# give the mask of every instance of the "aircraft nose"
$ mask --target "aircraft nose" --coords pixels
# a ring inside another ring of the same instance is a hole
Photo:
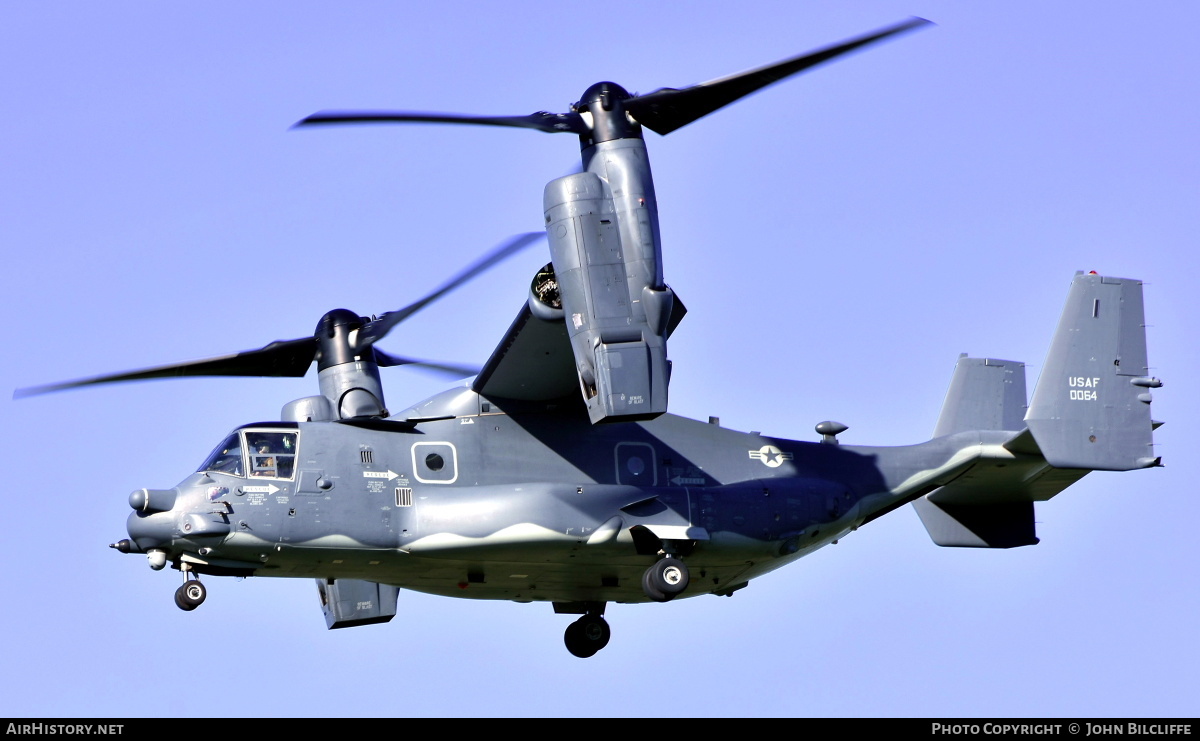
[[[230,534],[228,513],[214,509],[214,502],[227,492],[227,488],[215,486],[183,486],[170,489],[139,489],[129,495],[129,504],[133,510],[126,523],[131,542],[131,551],[147,552],[168,547],[171,543],[180,538],[221,537]]]
[[[127,522],[127,531],[132,542],[137,547],[131,552],[147,552],[153,549],[160,548],[170,542],[177,527],[176,518],[166,513],[155,513],[147,514],[136,511],[129,515]]]
[[[130,539],[129,551],[120,547],[120,543],[113,545],[119,550],[126,552],[146,552],[164,545],[171,540],[177,527],[176,519],[171,513],[176,503],[179,493],[179,489],[150,489],[142,488],[131,493],[128,500],[130,507],[134,510],[127,519],[127,529]]]

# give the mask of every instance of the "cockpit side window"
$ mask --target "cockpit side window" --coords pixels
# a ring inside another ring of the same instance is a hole
[[[199,470],[203,472],[212,472],[223,473],[235,476],[243,476],[243,459],[240,435],[235,432],[226,438],[210,455],[201,466]]]
[[[249,470],[251,476],[285,479],[293,479],[294,472],[298,433],[294,432],[262,431],[246,431],[246,437],[250,463]]]

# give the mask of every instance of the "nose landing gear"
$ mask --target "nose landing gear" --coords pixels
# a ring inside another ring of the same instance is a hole
[[[182,610],[189,611],[196,609],[206,599],[206,587],[196,578],[192,578],[192,574],[185,564],[181,564],[185,583],[174,593],[175,604]]]
[[[193,610],[201,604],[206,599],[206,590],[202,583],[198,581],[188,581],[175,592],[175,603],[181,609],[187,611]]]

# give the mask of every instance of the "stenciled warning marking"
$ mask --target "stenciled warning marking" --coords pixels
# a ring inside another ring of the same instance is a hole
[[[251,485],[241,487],[241,491],[245,493],[264,493],[273,494],[281,489],[273,485]]]
[[[385,472],[369,471],[364,471],[363,476],[367,478],[381,478],[391,480],[396,478],[400,475],[389,470]]]

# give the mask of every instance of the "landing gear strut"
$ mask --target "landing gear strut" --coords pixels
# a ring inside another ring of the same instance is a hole
[[[689,573],[686,565],[680,560],[672,556],[666,556],[655,563],[644,572],[642,583],[643,590],[647,597],[656,602],[667,602],[685,590],[689,582]]]
[[[610,626],[598,612],[589,612],[569,625],[565,632],[564,639],[567,649],[574,655],[581,658],[587,658],[592,656],[607,645],[611,636]]]
[[[193,579],[190,571],[184,563],[182,570],[184,575],[184,583],[175,593],[174,597],[176,605],[182,610],[191,611],[203,603],[206,597],[206,589],[197,578]]]

